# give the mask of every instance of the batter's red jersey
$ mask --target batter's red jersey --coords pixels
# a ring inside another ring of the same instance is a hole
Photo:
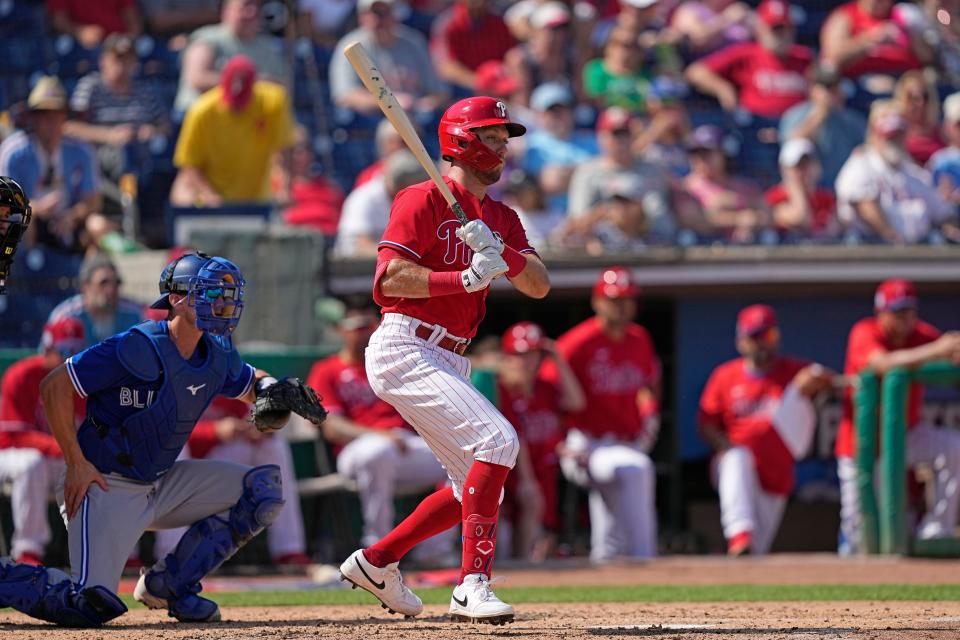
[[[748,447],[753,453],[761,485],[766,491],[780,495],[789,495],[794,486],[794,459],[773,426],[772,418],[786,388],[800,370],[807,366],[806,362],[788,357],[782,357],[777,359],[769,371],[762,374],[750,371],[741,357],[722,364],[713,371],[701,395],[699,422],[723,431],[732,444]]]
[[[851,376],[859,374],[866,366],[874,353],[892,351],[891,347],[882,333],[875,317],[870,317],[858,321],[851,330],[848,339],[844,373]],[[855,453],[855,432],[853,417],[852,390],[848,389],[844,397],[843,414],[840,424],[834,453],[839,457],[853,457]],[[918,321],[914,330],[900,349],[907,349],[923,345],[935,341],[940,335],[939,330],[926,322]],[[919,424],[922,410],[923,398],[923,385],[913,382],[910,387],[907,408],[907,428],[912,429]]]
[[[17,361],[7,369],[0,384],[0,448],[11,448],[15,447],[36,448],[46,455],[59,456],[61,451],[52,435],[42,404],[39,387],[42,380],[51,371],[45,366],[43,355],[36,355]],[[85,400],[74,394],[75,415],[78,423],[83,418],[85,411]]]
[[[638,393],[641,389],[651,387],[660,380],[661,366],[648,333],[642,326],[632,324],[628,327],[624,339],[617,343],[603,333],[596,317],[584,321],[567,332],[557,340],[557,349],[570,365],[585,393],[587,407],[570,418],[576,427],[586,433],[597,437],[612,434],[623,440],[631,440],[643,433],[645,417],[638,406]]]
[[[197,459],[205,458],[213,448],[217,446],[220,442],[216,432],[216,422],[224,418],[229,417],[246,420],[250,418],[250,405],[244,401],[224,396],[217,396],[204,412],[198,421],[188,441],[190,456]]]
[[[438,272],[461,271],[469,266],[474,252],[455,235],[460,224],[437,187],[429,180],[402,190],[394,199],[388,224],[379,246],[377,271],[372,295],[384,313],[392,312],[410,316],[430,324],[440,324],[456,337],[473,338],[485,312],[485,300],[489,290],[426,298],[390,298],[380,293],[379,281],[392,258],[403,258]],[[508,246],[522,253],[535,253],[528,242],[524,229],[515,211],[488,196],[481,201],[457,182],[445,176],[445,181],[470,220],[481,218]]]
[[[405,422],[398,412],[389,404],[376,396],[369,384],[363,364],[347,364],[338,353],[327,358],[316,363],[308,375],[307,382],[323,399],[323,405],[330,414],[343,416],[360,425],[368,428],[384,430],[407,426]]]
[[[559,526],[557,479],[559,471],[559,459],[556,451],[557,445],[564,439],[563,414],[560,408],[560,390],[554,383],[539,377],[534,383],[532,393],[528,396],[498,383],[499,410],[513,424],[521,440],[526,444],[534,472],[544,500],[543,526],[556,531]]]

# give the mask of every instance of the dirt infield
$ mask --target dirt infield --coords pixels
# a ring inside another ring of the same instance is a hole
[[[172,621],[163,613],[137,608],[100,630],[75,631],[31,622],[27,617],[6,610],[0,611],[0,637],[4,640],[63,640],[75,638],[85,640],[200,640],[313,638],[327,640],[382,638],[393,640],[463,640],[486,637],[532,640],[559,638],[609,638],[649,636],[674,640],[775,640],[932,640],[960,638],[960,602],[782,602],[774,603],[570,604],[519,604],[516,623],[496,628],[447,622],[444,606],[429,605],[419,619],[407,621],[386,614],[375,605],[249,608],[224,608],[224,622],[213,625],[185,625]],[[959,578],[960,562],[880,559],[842,561],[833,557],[815,555],[744,559],[673,557],[642,565],[503,572],[510,586],[552,585],[703,584],[844,584],[955,583]]]

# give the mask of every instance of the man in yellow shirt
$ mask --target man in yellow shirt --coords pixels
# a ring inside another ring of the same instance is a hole
[[[256,80],[256,66],[247,56],[237,55],[230,59],[224,67],[219,85],[203,94],[187,113],[176,146],[174,161],[179,170],[171,190],[170,201],[175,206],[219,206],[230,203],[270,202],[271,198],[270,172],[273,155],[292,146],[295,141],[293,124],[286,90],[280,85]]]

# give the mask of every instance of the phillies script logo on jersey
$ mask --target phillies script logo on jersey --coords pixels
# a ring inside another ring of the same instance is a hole
[[[608,349],[599,349],[588,364],[587,371],[594,393],[603,394],[619,394],[636,392],[647,384],[646,376],[641,368],[629,361],[617,364],[610,362]]]
[[[150,390],[143,391],[139,389],[131,389],[127,387],[120,387],[120,406],[124,407],[129,406],[136,408],[145,408],[151,405],[156,391]]]
[[[731,389],[730,409],[739,418],[751,417],[760,418],[772,418],[776,410],[779,403],[779,398],[771,395],[762,395],[758,397],[749,397],[746,390],[743,386],[736,386]]]
[[[463,268],[468,267],[474,253],[456,234],[457,229],[461,226],[459,221],[455,219],[443,221],[438,227],[437,232],[437,238],[446,243],[443,259],[444,263],[448,265],[456,265]],[[494,235],[498,240],[503,241],[502,236],[499,232],[493,231]]]

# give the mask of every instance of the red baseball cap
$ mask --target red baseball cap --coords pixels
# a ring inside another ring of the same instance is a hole
[[[503,63],[498,60],[490,60],[481,64],[475,71],[475,88],[479,94],[495,96],[503,98],[512,95],[519,87],[518,81],[510,75]]]
[[[65,357],[69,357],[86,348],[85,329],[81,320],[72,316],[65,316],[47,323],[44,328],[41,340],[41,345],[44,350],[51,349],[58,351]]]
[[[765,0],[757,7],[757,16],[759,20],[772,27],[776,26],[785,25],[792,26],[793,23],[790,11],[790,4],[781,0]]]
[[[767,305],[759,304],[755,304],[742,309],[738,315],[736,329],[737,337],[748,337],[757,335],[778,326],[776,314],[773,308]]]
[[[597,120],[596,127],[598,131],[605,131],[605,132],[629,129],[634,119],[633,115],[627,110],[621,107],[613,106],[606,109],[602,112]]]
[[[880,284],[876,291],[874,299],[874,307],[876,312],[889,311],[897,311],[906,308],[917,308],[918,304],[914,283],[904,279],[888,279]]]
[[[253,87],[256,80],[257,71],[255,63],[247,56],[241,54],[234,56],[228,60],[222,71],[221,80],[222,98],[231,110],[243,110],[249,103],[253,94]]]
[[[639,287],[634,283],[632,275],[628,268],[621,266],[611,266],[603,270],[597,280],[593,289],[593,295],[611,298],[632,298],[638,296],[640,292]]]
[[[542,349],[544,342],[544,333],[541,327],[533,322],[525,321],[514,324],[507,329],[502,338],[501,348],[504,353],[510,355],[518,355]]]

